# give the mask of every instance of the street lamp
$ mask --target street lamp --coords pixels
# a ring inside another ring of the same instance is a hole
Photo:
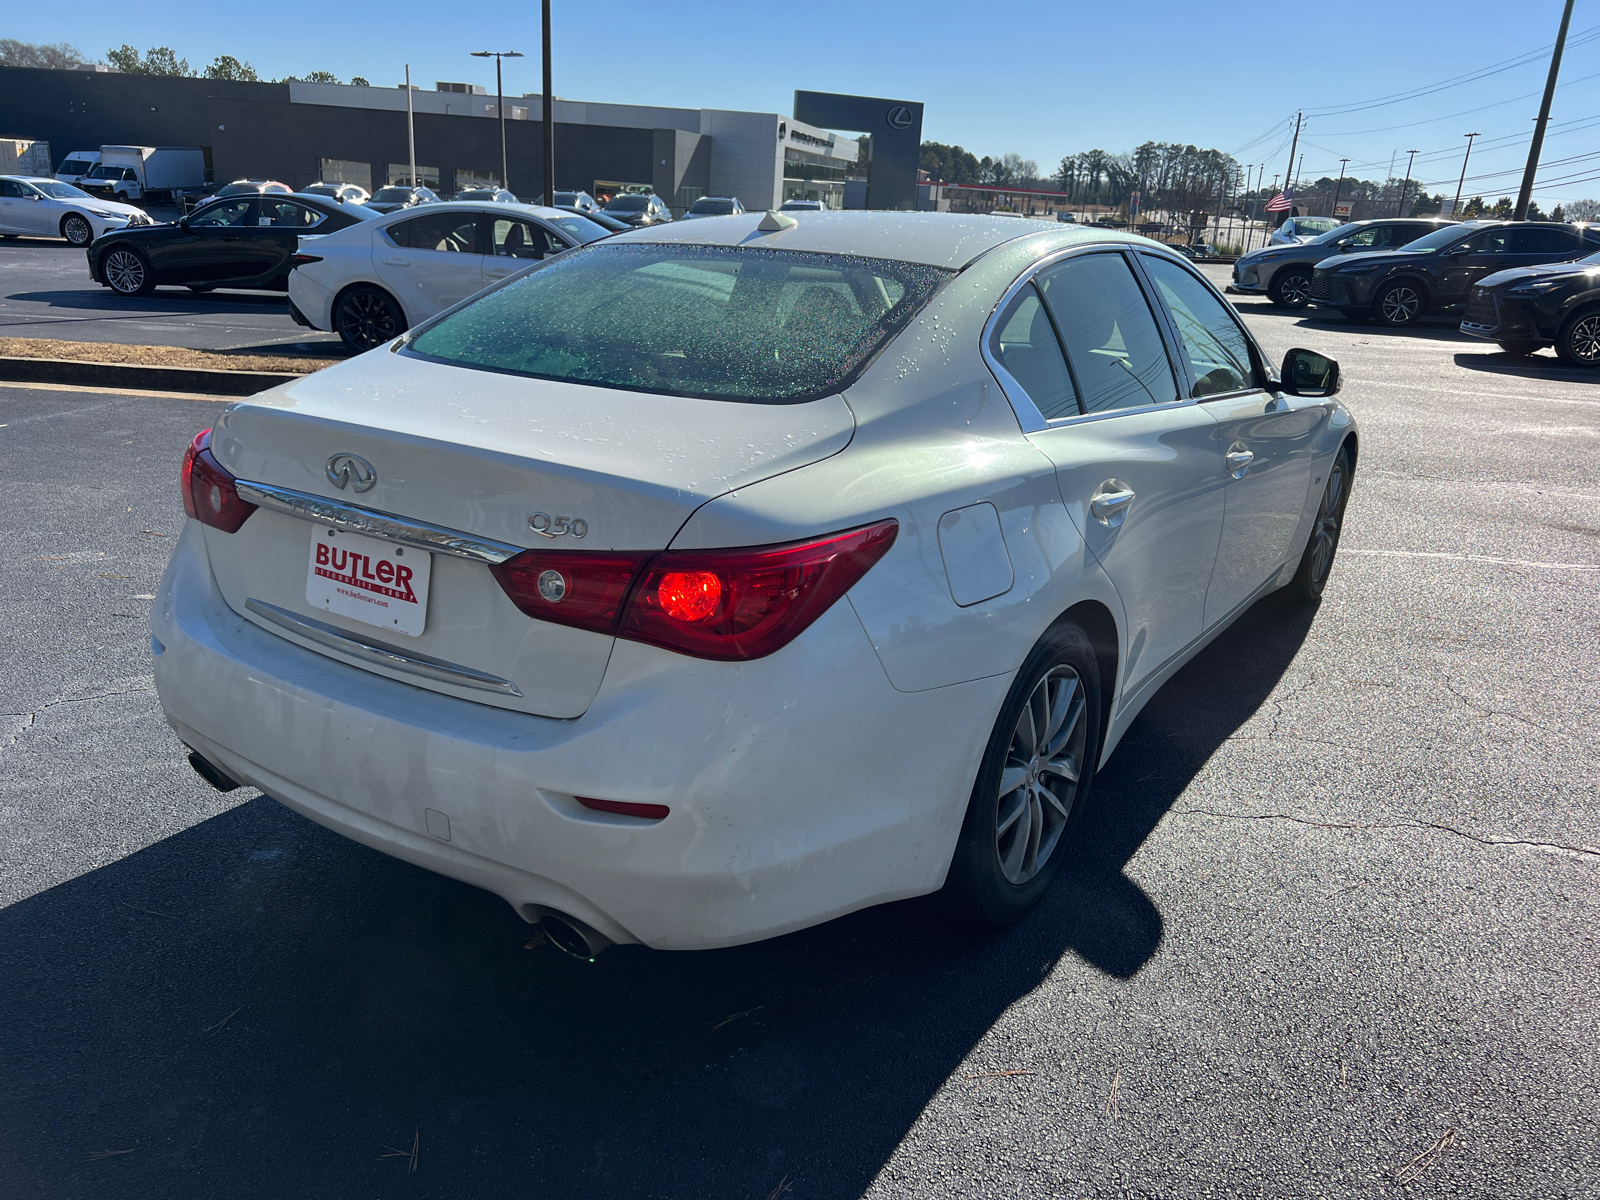
[[[1342,158],[1340,168],[1340,175],[1336,183],[1336,188],[1332,205],[1332,211],[1330,215],[1337,220],[1337,210],[1339,198],[1342,188],[1342,182],[1347,164],[1350,160],[1347,158]]]
[[[501,60],[510,57],[524,57],[520,52],[497,52],[484,51],[471,53],[472,57],[496,58],[497,92],[497,114],[499,118],[502,153],[502,163],[501,186],[508,188],[508,165]]]

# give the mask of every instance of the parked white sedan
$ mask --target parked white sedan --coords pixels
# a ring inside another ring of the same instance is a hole
[[[1279,376],[1213,286],[1164,246],[1111,231],[947,214],[836,213],[811,221],[773,214],[654,226],[560,255],[368,354],[233,405],[189,448],[181,482],[188,520],[153,607],[154,676],[167,717],[200,772],[221,788],[248,783],[315,821],[401,858],[497,892],[565,949],[589,957],[613,941],[688,949],[750,942],[947,885],[976,916],[1003,922],[1027,910],[1051,882],[1091,799],[1095,773],[1156,689],[1253,602],[1280,587],[1314,603],[1329,577],[1356,458],[1356,432],[1331,359],[1293,349]]]
[[[85,247],[106,231],[154,223],[143,210],[131,205],[92,196],[71,184],[44,177],[0,175],[0,234],[8,236],[62,237],[74,246]]]
[[[289,278],[290,315],[302,325],[339,334],[349,349],[359,352],[376,346],[545,257],[610,235],[610,231],[582,216],[544,207],[489,201],[472,203],[441,203],[404,209],[314,240],[305,239]]]

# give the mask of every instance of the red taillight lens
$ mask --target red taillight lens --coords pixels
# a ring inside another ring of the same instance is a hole
[[[513,602],[528,616],[651,644],[697,657],[727,661],[756,659],[773,653],[803,632],[867,572],[891,548],[899,528],[894,519],[801,543],[722,550],[625,553],[526,551],[490,569]]]
[[[613,634],[631,583],[644,564],[652,557],[650,553],[562,552],[528,550],[490,569],[508,596],[527,616],[607,634]]]
[[[308,265],[319,261],[323,261],[322,257],[301,252],[293,255],[291,261],[291,270],[302,265]]]
[[[618,636],[705,658],[729,661],[759,658],[775,652],[803,632],[867,572],[891,547],[899,529],[896,520],[806,542],[776,546],[710,551],[670,551],[657,556],[648,567],[624,613]]]
[[[181,493],[185,511],[188,516],[228,533],[236,532],[257,507],[240,498],[235,488],[235,478],[217,463],[209,448],[211,429],[206,429],[197,434],[185,453],[181,470]]]

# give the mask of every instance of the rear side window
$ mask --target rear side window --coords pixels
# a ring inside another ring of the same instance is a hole
[[[255,202],[252,198],[218,201],[194,213],[190,219],[190,227],[227,226],[237,226],[245,224],[253,210]]]
[[[1536,228],[1522,227],[1511,230],[1510,251],[1516,253],[1562,254],[1567,253],[1577,254],[1581,247],[1580,241],[1566,230],[1556,227]]]
[[[1066,260],[1042,270],[1035,278],[1063,341],[1085,412],[1097,412],[1178,400],[1176,381],[1151,309],[1129,266],[1120,253],[1098,253]]]
[[[791,403],[814,399],[843,389],[953,272],[921,265],[849,256],[718,246],[601,244],[560,256],[426,329],[411,341],[405,352],[456,365],[607,387],[761,403]]]
[[[323,214],[291,202],[283,201],[272,201],[263,199],[260,203],[258,221],[259,225],[305,229],[315,225],[323,219]]]
[[[419,216],[390,226],[385,232],[396,245],[407,249],[451,252],[475,252],[477,232],[477,217],[475,213],[460,211]]]
[[[997,359],[1022,388],[1047,420],[1080,414],[1078,398],[1052,323],[1036,289],[1030,282],[1020,290],[996,326],[991,347]]]

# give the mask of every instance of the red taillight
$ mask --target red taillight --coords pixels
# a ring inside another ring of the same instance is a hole
[[[491,570],[514,603],[530,616],[659,646],[693,656],[724,661],[756,659],[773,653],[802,633],[868,571],[893,545],[899,524],[891,520],[801,543],[720,550],[668,551],[657,554],[526,551]]]
[[[535,618],[607,634],[615,633],[617,620],[634,577],[651,556],[647,553],[592,553],[528,550],[490,569],[511,600],[526,614]]]
[[[322,257],[301,252],[293,255],[291,261],[291,270],[302,265],[306,265],[320,261],[323,261]]]
[[[235,488],[235,478],[217,463],[209,448],[211,429],[205,429],[198,434],[186,450],[181,469],[181,492],[184,508],[188,516],[228,533],[236,532],[257,506],[240,499]]]
[[[665,805],[604,800],[579,796],[575,797],[581,805],[589,809],[651,820],[662,820],[669,814],[669,807]]]

